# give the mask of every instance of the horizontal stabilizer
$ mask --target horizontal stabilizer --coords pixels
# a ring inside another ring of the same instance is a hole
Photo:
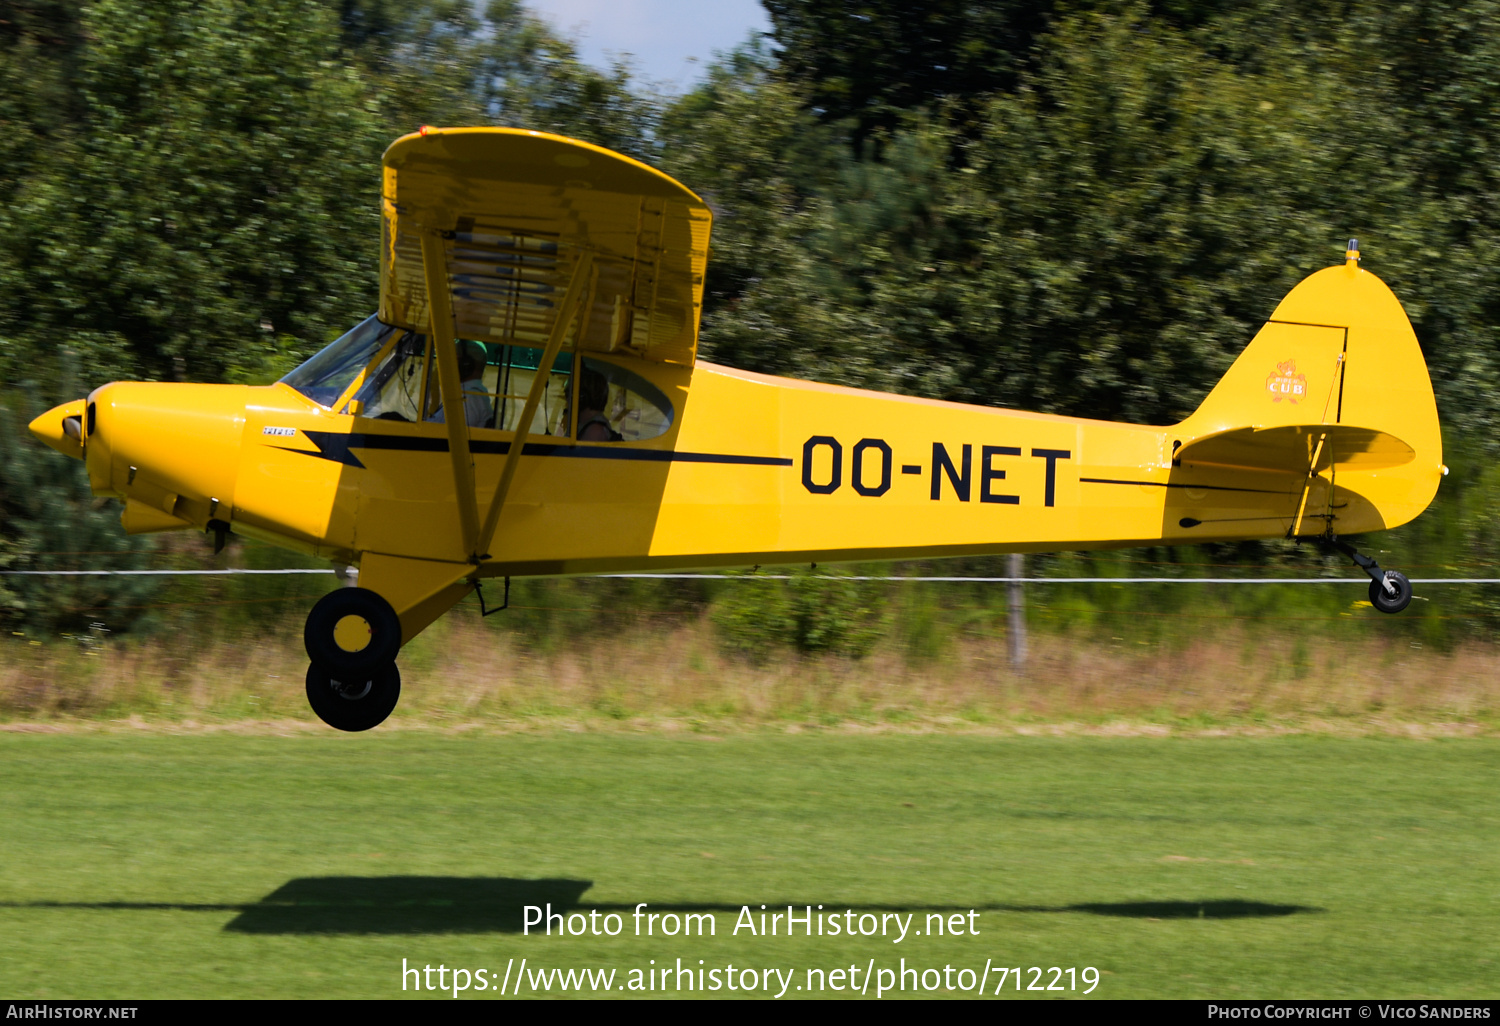
[[[1331,467],[1359,470],[1375,470],[1405,465],[1415,458],[1415,449],[1404,441],[1386,432],[1343,424],[1319,424],[1315,425],[1288,425],[1261,429],[1252,427],[1230,429],[1205,436],[1183,446],[1176,454],[1178,462],[1290,473],[1318,473]]]

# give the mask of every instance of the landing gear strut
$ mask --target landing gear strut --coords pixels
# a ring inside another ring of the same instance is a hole
[[[1371,579],[1369,594],[1371,604],[1380,611],[1386,613],[1399,613],[1408,606],[1412,597],[1412,585],[1405,575],[1397,571],[1382,570],[1375,559],[1361,554],[1352,546],[1344,542],[1334,535],[1330,534],[1323,538],[1324,543],[1337,549],[1352,559]]]
[[[322,597],[309,613],[303,638],[311,663],[306,676],[306,692],[311,706],[324,723],[344,731],[365,731],[384,721],[399,701],[400,676],[394,661],[401,644],[401,624],[389,602],[373,591],[357,587],[340,589]]]

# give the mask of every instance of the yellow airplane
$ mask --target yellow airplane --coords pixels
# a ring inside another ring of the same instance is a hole
[[[358,585],[323,596],[306,619],[307,695],[318,716],[341,730],[365,730],[385,720],[399,697],[398,649],[488,578],[923,557],[1282,537],[1317,539],[1343,549],[1371,576],[1370,601],[1388,613],[1406,607],[1412,586],[1339,538],[1405,524],[1429,505],[1444,472],[1435,399],[1421,351],[1401,304],[1350,247],[1345,263],[1315,273],[1294,287],[1196,412],[1175,427],[1144,426],[987,408],[772,377],[695,359],[711,218],[707,203],[672,178],[626,156],[570,138],[515,129],[426,129],[396,140],[384,155],[379,311],[272,386],[113,382],[36,418],[30,429],[52,448],[85,461],[93,493],[121,498],[126,533],[190,529],[248,536],[359,567]]]

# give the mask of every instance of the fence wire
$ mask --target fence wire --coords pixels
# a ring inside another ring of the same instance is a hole
[[[1287,578],[1265,577],[1079,577],[937,576],[823,575],[703,573],[615,573],[577,576],[605,579],[642,579],[755,581],[816,580],[862,582],[1074,584],[1201,584],[1270,585],[1361,584],[1371,580],[1366,576],[1352,577]],[[0,576],[51,576],[55,577],[130,576],[335,575],[341,572],[334,569],[255,569],[222,568],[218,569],[74,570],[0,570]],[[1432,585],[1437,584],[1474,585],[1500,584],[1500,578],[1409,578],[1412,584]]]

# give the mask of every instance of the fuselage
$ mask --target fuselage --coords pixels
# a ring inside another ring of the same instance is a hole
[[[1172,465],[1181,430],[969,406],[758,375],[699,362],[695,368],[661,367],[651,376],[676,409],[670,430],[645,441],[597,443],[531,435],[480,576],[561,574],[816,561],[865,560],[1283,536],[1295,519],[1305,477],[1240,468]],[[235,532],[349,563],[371,553],[463,564],[446,428],[336,414],[286,386],[116,383],[95,391],[86,458],[94,491],[127,499],[126,527],[153,530],[223,523]],[[470,438],[479,497],[493,491],[514,433],[474,428]],[[1345,533],[1394,526],[1404,512],[1388,502],[1368,524],[1349,511]]]

